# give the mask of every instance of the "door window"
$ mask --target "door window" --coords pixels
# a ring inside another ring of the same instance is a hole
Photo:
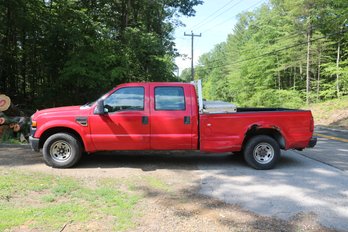
[[[156,87],[155,90],[155,110],[185,110],[185,102],[184,89],[181,87]]]
[[[106,98],[104,102],[104,106],[108,111],[109,113],[118,111],[131,110],[144,110],[144,88],[142,87],[125,87],[127,88],[122,88],[117,90],[108,97]]]

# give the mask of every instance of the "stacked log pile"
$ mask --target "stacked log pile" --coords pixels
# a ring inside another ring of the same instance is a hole
[[[17,108],[11,101],[10,97],[0,93],[0,142],[5,142],[11,139],[17,139],[21,142],[26,142],[28,138],[29,134],[30,122],[29,118],[24,116],[24,113]]]

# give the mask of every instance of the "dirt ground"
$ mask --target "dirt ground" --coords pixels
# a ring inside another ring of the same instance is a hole
[[[229,205],[217,200],[203,196],[198,194],[201,183],[200,171],[197,163],[222,162],[232,159],[232,162],[243,162],[241,158],[224,156],[218,159],[210,155],[203,155],[195,152],[187,153],[178,152],[140,153],[129,152],[105,153],[84,156],[77,168],[67,169],[54,169],[44,165],[40,153],[31,152],[27,147],[4,147],[0,145],[0,168],[4,168],[28,171],[42,172],[47,174],[63,176],[71,176],[79,178],[86,178],[92,182],[98,178],[113,178],[145,177],[152,176],[164,181],[168,188],[151,188],[145,184],[140,184],[134,188],[146,197],[136,206],[140,216],[135,219],[136,226],[129,231],[333,231],[317,224],[314,214],[299,214],[287,221],[255,214],[244,210],[239,205]],[[79,231],[79,226],[72,223],[65,227],[63,231]],[[91,222],[90,231],[98,231],[103,226],[96,222]]]

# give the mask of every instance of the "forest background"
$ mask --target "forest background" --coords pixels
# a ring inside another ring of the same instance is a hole
[[[13,102],[21,107],[31,109],[84,103],[95,99],[119,83],[135,81],[176,81],[174,57],[180,55],[175,48],[173,33],[176,27],[183,26],[179,18],[183,16],[194,16],[195,12],[194,7],[204,2],[199,0],[133,0],[0,0],[0,93],[10,96]],[[238,22],[225,42],[219,44],[211,51],[201,56],[195,70],[195,78],[203,80],[205,98],[223,100],[233,102],[239,106],[298,107],[308,104],[342,97],[348,94],[348,2],[344,0],[271,0],[253,11],[241,13],[238,17]],[[190,81],[190,69],[185,69],[180,76],[182,81]]]
[[[238,22],[225,42],[219,44],[210,52],[200,56],[199,63],[195,69],[195,76],[201,78],[204,84],[204,96],[208,99],[218,99],[236,103],[239,106],[256,106],[279,107],[300,108],[312,103],[316,103],[332,99],[348,99],[342,97],[348,94],[348,1],[334,0],[272,0],[251,12],[245,12],[239,15]],[[190,79],[190,69],[185,69],[180,76],[185,80]]]

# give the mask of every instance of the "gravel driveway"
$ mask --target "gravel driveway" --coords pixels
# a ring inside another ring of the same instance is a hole
[[[7,168],[40,172],[56,175],[65,175],[88,179],[109,177],[127,178],[131,176],[153,176],[163,180],[172,188],[171,192],[158,190],[154,191],[143,186],[139,191],[146,195],[146,200],[139,205],[139,211],[144,212],[133,231],[330,231],[341,230],[346,231],[348,227],[348,208],[347,173],[291,152],[287,152],[276,169],[267,171],[256,171],[245,165],[241,157],[224,154],[202,154],[195,152],[186,153],[180,152],[136,152],[102,153],[84,157],[75,169],[54,169],[44,165],[40,153],[31,152],[28,148],[20,147],[0,147],[0,168]]]

